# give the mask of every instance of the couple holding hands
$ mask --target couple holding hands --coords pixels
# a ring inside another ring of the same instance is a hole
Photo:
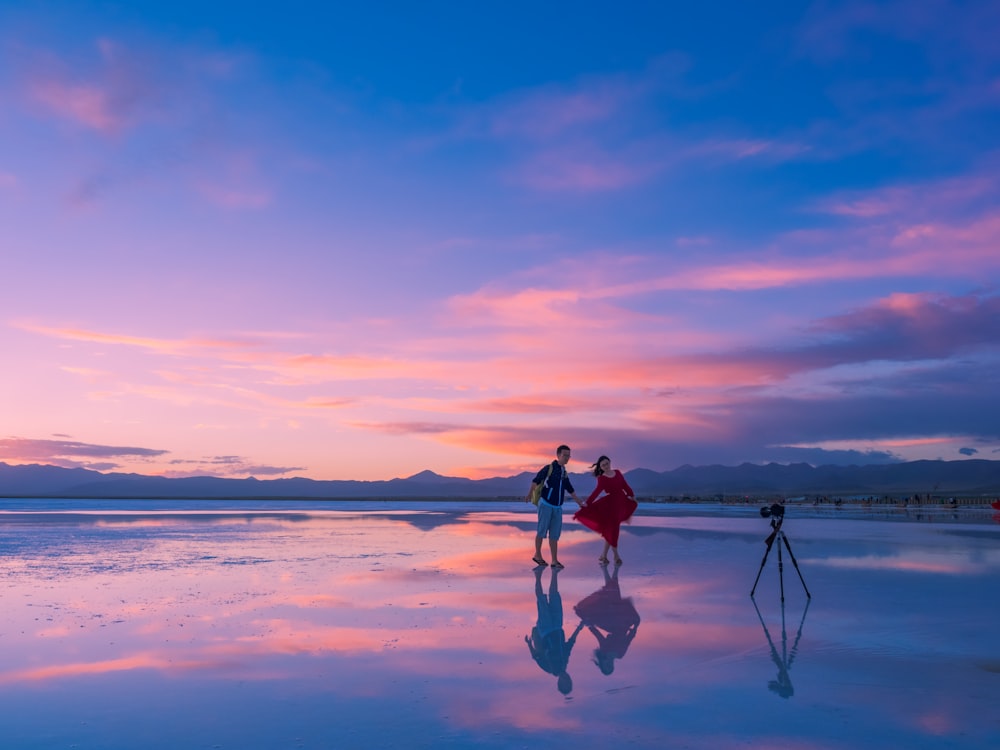
[[[620,525],[631,517],[637,507],[634,492],[620,471],[613,469],[608,456],[601,456],[591,467],[598,484],[587,499],[581,502],[568,477],[565,466],[571,456],[570,447],[561,444],[556,450],[556,460],[541,469],[534,478],[525,501],[529,501],[535,488],[542,487],[538,503],[538,521],[533,562],[540,566],[549,565],[542,556],[542,540],[548,536],[552,568],[564,568],[558,557],[558,543],[562,528],[562,509],[565,493],[569,493],[581,508],[574,514],[574,519],[601,535],[604,540],[604,547],[599,560],[603,565],[608,563],[608,551],[613,551],[615,565],[623,563],[618,552]]]

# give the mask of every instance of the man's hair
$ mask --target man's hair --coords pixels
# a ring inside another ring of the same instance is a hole
[[[561,445],[556,449],[556,454],[558,455],[564,451],[571,451],[570,447],[567,445]]]

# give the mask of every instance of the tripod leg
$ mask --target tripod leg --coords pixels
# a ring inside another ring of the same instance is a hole
[[[782,600],[781,609],[782,644],[782,660],[783,664],[788,664],[787,651],[787,638],[786,629],[785,608],[784,603]]]
[[[767,558],[773,544],[776,534],[772,533],[765,541],[766,547],[758,573],[749,596],[753,597],[758,582],[765,565]]]
[[[788,662],[789,669],[797,653],[798,645],[801,637],[807,612],[812,599],[808,597],[800,622],[794,643],[787,664]]]
[[[754,607],[765,634],[770,650],[772,659],[779,669],[782,669],[783,665],[768,629],[758,608],[754,599]]]
[[[811,595],[807,587],[789,543],[786,535],[782,532],[781,537],[788,551],[796,571],[797,572],[806,594],[807,598],[811,599]],[[780,552],[780,543],[779,545],[779,554]]]
[[[783,564],[781,542],[781,538],[783,538],[783,533],[779,532],[779,541],[777,546],[778,552],[778,559],[779,581],[782,610],[783,608],[785,597],[784,598],[783,579]]]

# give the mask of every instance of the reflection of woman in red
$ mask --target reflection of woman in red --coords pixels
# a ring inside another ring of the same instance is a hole
[[[611,576],[604,567],[605,586],[579,602],[573,610],[597,640],[598,646],[594,653],[594,660],[604,675],[610,675],[614,671],[615,660],[623,657],[636,635],[640,619],[631,598],[622,598],[618,581],[618,567]]]
[[[608,550],[613,549],[615,565],[620,565],[622,561],[618,552],[620,528],[621,523],[628,521],[638,506],[633,492],[621,472],[611,468],[610,459],[602,455],[592,467],[593,473],[597,478],[597,485],[580,510],[573,517],[587,527],[601,534],[605,541],[604,548],[599,560],[603,564],[608,564]]]

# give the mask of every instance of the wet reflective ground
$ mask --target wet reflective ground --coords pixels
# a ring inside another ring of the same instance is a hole
[[[0,514],[0,739],[9,748],[349,748],[355,747],[792,748],[997,748],[1000,739],[1000,527],[988,514],[926,522],[790,515],[783,527],[812,597],[811,601],[784,551],[785,608],[781,608],[776,546],[760,570],[770,524],[753,509],[644,509],[622,533],[620,570],[598,566],[599,538],[570,521],[560,544],[565,571],[532,569],[533,515],[521,504],[308,503],[297,510],[267,510],[264,504],[107,503],[102,511],[76,503],[2,502]],[[748,596],[759,570],[756,597]]]

